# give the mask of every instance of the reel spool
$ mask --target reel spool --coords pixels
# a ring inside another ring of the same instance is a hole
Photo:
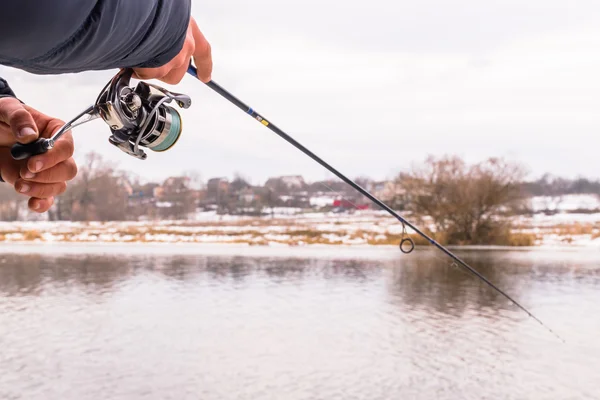
[[[10,150],[14,159],[21,160],[47,152],[64,133],[75,127],[96,119],[101,118],[109,127],[111,131],[109,142],[128,154],[142,160],[147,158],[144,147],[156,152],[165,152],[175,145],[182,133],[182,119],[176,108],[166,105],[174,101],[180,107],[186,109],[191,106],[191,98],[187,95],[171,92],[161,87],[146,82],[140,81],[134,89],[129,85],[134,71],[126,68],[113,77],[101,92],[93,106],[89,107],[65,125],[51,139],[41,138],[30,144],[17,144]]]
[[[140,81],[134,90],[129,85],[133,70],[125,70],[117,74],[105,89],[100,94],[96,103],[100,116],[109,125],[112,134],[109,138],[109,142],[128,154],[140,159],[146,159],[146,153],[139,147],[144,147],[157,152],[163,152],[174,146],[182,132],[182,119],[176,109],[165,104],[174,100],[182,108],[190,108],[192,99],[185,95],[171,92],[161,87]]]

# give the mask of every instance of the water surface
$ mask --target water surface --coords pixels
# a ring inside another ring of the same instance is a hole
[[[30,254],[23,248],[4,249],[0,257],[0,399],[16,399],[129,399],[292,399],[600,399],[600,259],[598,252],[497,251],[464,251],[460,254],[562,335],[568,343],[562,344],[523,312],[433,251],[421,249],[406,257],[393,250],[363,251],[329,250],[325,253],[299,250],[244,255],[190,254],[178,256],[156,253],[144,256],[144,251],[94,252],[76,251]]]

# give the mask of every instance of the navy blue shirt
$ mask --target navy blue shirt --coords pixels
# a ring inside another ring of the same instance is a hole
[[[56,74],[133,67],[157,67],[165,64],[177,55],[183,47],[191,13],[191,0],[15,0],[3,2],[0,8],[0,64],[20,69],[35,74]]]

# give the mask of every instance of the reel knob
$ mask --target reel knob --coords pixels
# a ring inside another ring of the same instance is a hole
[[[54,141],[50,139],[40,138],[34,142],[26,144],[22,144],[18,143],[12,146],[11,151],[11,155],[14,160],[24,160],[36,155],[43,154],[53,147]]]
[[[141,98],[135,93],[134,92],[130,92],[124,97],[123,101],[124,105],[133,115],[137,114],[137,113],[142,107],[143,106]]]

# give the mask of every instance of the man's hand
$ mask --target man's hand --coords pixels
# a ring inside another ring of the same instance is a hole
[[[140,68],[134,69],[134,78],[139,79],[157,79],[169,84],[177,84],[182,80],[186,73],[192,57],[198,70],[198,75],[201,81],[205,83],[210,81],[213,67],[211,49],[210,45],[198,27],[194,19],[191,18],[183,48],[177,56],[165,65],[157,68]]]
[[[24,107],[19,100],[11,97],[0,98],[0,146],[11,146],[17,142],[24,144],[35,141],[38,137],[37,125],[32,116]]]
[[[14,186],[15,190],[30,198],[28,205],[31,210],[40,213],[46,212],[54,203],[54,196],[61,194],[66,190],[66,182],[74,178],[77,172],[77,167],[72,157],[74,149],[73,139],[69,131],[55,143],[55,147],[44,154],[35,156],[23,161],[15,161],[10,154],[10,147],[17,142],[22,143],[28,143],[37,139],[37,131],[40,137],[49,138],[64,125],[63,121],[48,116],[12,98],[1,98],[0,103],[0,147],[0,175],[8,183]],[[26,128],[30,128],[35,133],[17,137],[17,133]]]

